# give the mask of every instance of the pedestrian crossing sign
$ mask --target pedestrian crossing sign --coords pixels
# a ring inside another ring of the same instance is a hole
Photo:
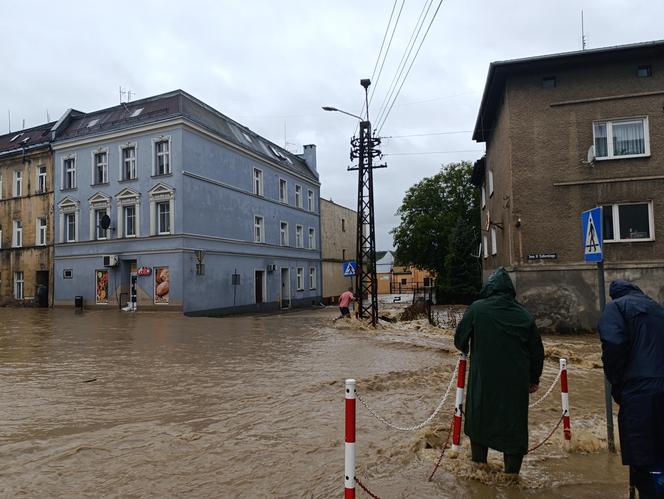
[[[356,275],[357,265],[356,261],[350,260],[343,262],[343,273],[345,277],[352,277]]]
[[[582,229],[584,253],[585,261],[592,262],[601,262],[603,259],[602,218],[602,208],[598,207],[588,211],[582,212]]]

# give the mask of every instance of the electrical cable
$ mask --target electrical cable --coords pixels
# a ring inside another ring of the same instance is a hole
[[[449,150],[447,151],[437,151],[417,152],[395,153],[386,153],[382,156],[395,156],[418,155],[442,154],[457,153],[483,153],[485,150]]]
[[[457,131],[436,132],[413,134],[403,135],[383,136],[380,138],[384,140],[389,139],[403,138],[428,136],[447,135],[453,134],[472,133],[474,130],[459,130]]]

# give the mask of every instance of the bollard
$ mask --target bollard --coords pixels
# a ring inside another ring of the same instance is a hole
[[[560,368],[561,372],[560,376],[561,394],[563,417],[563,424],[564,440],[571,440],[570,418],[568,389],[567,368],[566,359],[562,358],[560,360]]]
[[[355,386],[357,382],[353,379],[346,379],[345,384],[345,464],[344,499],[355,499],[355,445],[356,401],[356,391]]]
[[[465,354],[461,353],[459,357],[458,366],[457,384],[455,405],[453,426],[452,447],[453,450],[458,450],[460,443],[460,439],[463,408],[465,393],[465,381],[467,358]]]

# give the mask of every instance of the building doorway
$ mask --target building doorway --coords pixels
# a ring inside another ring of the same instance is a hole
[[[290,268],[281,268],[281,293],[280,300],[282,309],[290,308],[290,304],[291,300],[290,298],[291,294],[290,285]]]
[[[264,274],[265,272],[262,270],[255,270],[255,304],[262,304],[264,301],[264,281],[265,283]]]
[[[36,297],[38,307],[48,307],[49,285],[49,271],[36,271],[36,277],[35,281],[36,285],[36,291],[35,295]]]

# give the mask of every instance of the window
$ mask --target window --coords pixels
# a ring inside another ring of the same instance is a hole
[[[108,183],[108,156],[107,152],[98,152],[93,154],[93,182],[95,185]]]
[[[642,65],[637,67],[637,76],[640,77],[648,77],[652,76],[652,69],[650,65]]]
[[[102,218],[107,214],[107,208],[95,209],[95,234],[97,240],[103,240],[107,239],[108,234],[108,230],[101,227]]]
[[[488,174],[488,194],[490,198],[493,195],[494,191],[494,178],[493,171],[489,169]]]
[[[13,223],[13,230],[12,247],[22,247],[22,222],[19,220],[15,220]]]
[[[4,198],[3,197],[3,181],[2,183],[3,177],[1,172],[0,174],[0,199]]]
[[[296,225],[296,247],[298,248],[302,248],[303,246],[303,226],[299,225]]]
[[[255,195],[263,196],[263,173],[261,169],[253,168],[253,191]]]
[[[13,194],[14,197],[18,197],[22,195],[22,172],[20,171],[14,171]]]
[[[289,246],[289,242],[288,223],[286,222],[281,222],[280,225],[280,242],[281,246]]]
[[[482,184],[480,190],[481,188],[481,208],[484,209],[486,205],[486,201],[485,186],[486,185]]]
[[[631,203],[627,204],[616,204],[603,206],[603,240],[612,242],[625,241],[648,241],[654,239],[654,235],[652,203]]]
[[[345,232],[346,230],[346,222],[345,218],[342,218],[341,221],[341,226],[342,232]]]
[[[309,272],[309,287],[311,290],[316,289],[316,268],[314,267],[310,267]]]
[[[170,201],[164,201],[156,203],[157,215],[157,231],[159,235],[166,234],[170,234]]]
[[[23,272],[14,272],[14,298],[17,300],[22,300],[24,297],[24,281]]]
[[[295,185],[295,204],[298,208],[302,208],[302,202],[303,204],[302,195],[302,187],[299,185]]]
[[[314,207],[314,193],[312,190],[308,190],[308,198],[307,196],[308,206],[307,205],[308,211],[309,211],[313,212],[315,208]]]
[[[76,213],[66,213],[64,216],[65,242],[75,242],[77,237],[76,230]]]
[[[165,175],[171,173],[170,156],[170,138],[165,140],[159,140],[155,142],[155,164],[154,175]]]
[[[0,224],[0,249],[2,248],[3,236],[2,227]]]
[[[254,216],[254,242],[261,243],[265,241],[264,236],[264,221],[263,217],[259,216]]]
[[[557,86],[556,77],[554,76],[549,76],[547,77],[543,77],[542,80],[542,87],[545,88],[553,88]]]
[[[433,279],[430,277],[426,277],[423,279],[423,283],[424,287],[432,287],[433,285]]]
[[[36,223],[36,240],[35,242],[37,246],[46,246],[47,222],[46,218],[37,218]]]
[[[304,289],[303,278],[303,268],[297,268],[296,273],[296,286],[298,291],[302,291]]]
[[[136,146],[129,146],[121,148],[121,180],[131,180],[137,178],[136,163]]]
[[[648,118],[636,118],[627,120],[595,122],[593,124],[593,130],[595,153],[596,159],[607,159],[646,156],[650,155],[649,143]]]
[[[123,206],[123,217],[124,233],[124,237],[136,237],[136,206],[134,205]]]
[[[308,248],[310,249],[314,249],[316,248],[315,239],[315,229],[311,228],[309,228],[308,237]]]
[[[491,237],[491,254],[496,256],[497,252],[497,241],[496,228],[493,226],[491,226],[491,233],[490,231]]]
[[[401,285],[407,285],[407,278],[402,278],[401,281]]]
[[[46,183],[47,170],[45,166],[39,166],[37,174],[37,192],[42,193],[46,192],[47,188]]]
[[[76,189],[76,169],[75,158],[68,158],[63,160],[63,180],[62,189],[66,190],[69,189]]]
[[[485,236],[484,234],[482,243],[483,257],[484,259],[488,258],[488,240],[486,234]]]
[[[280,202],[284,203],[288,203],[287,181],[283,179],[279,179],[279,198]]]

